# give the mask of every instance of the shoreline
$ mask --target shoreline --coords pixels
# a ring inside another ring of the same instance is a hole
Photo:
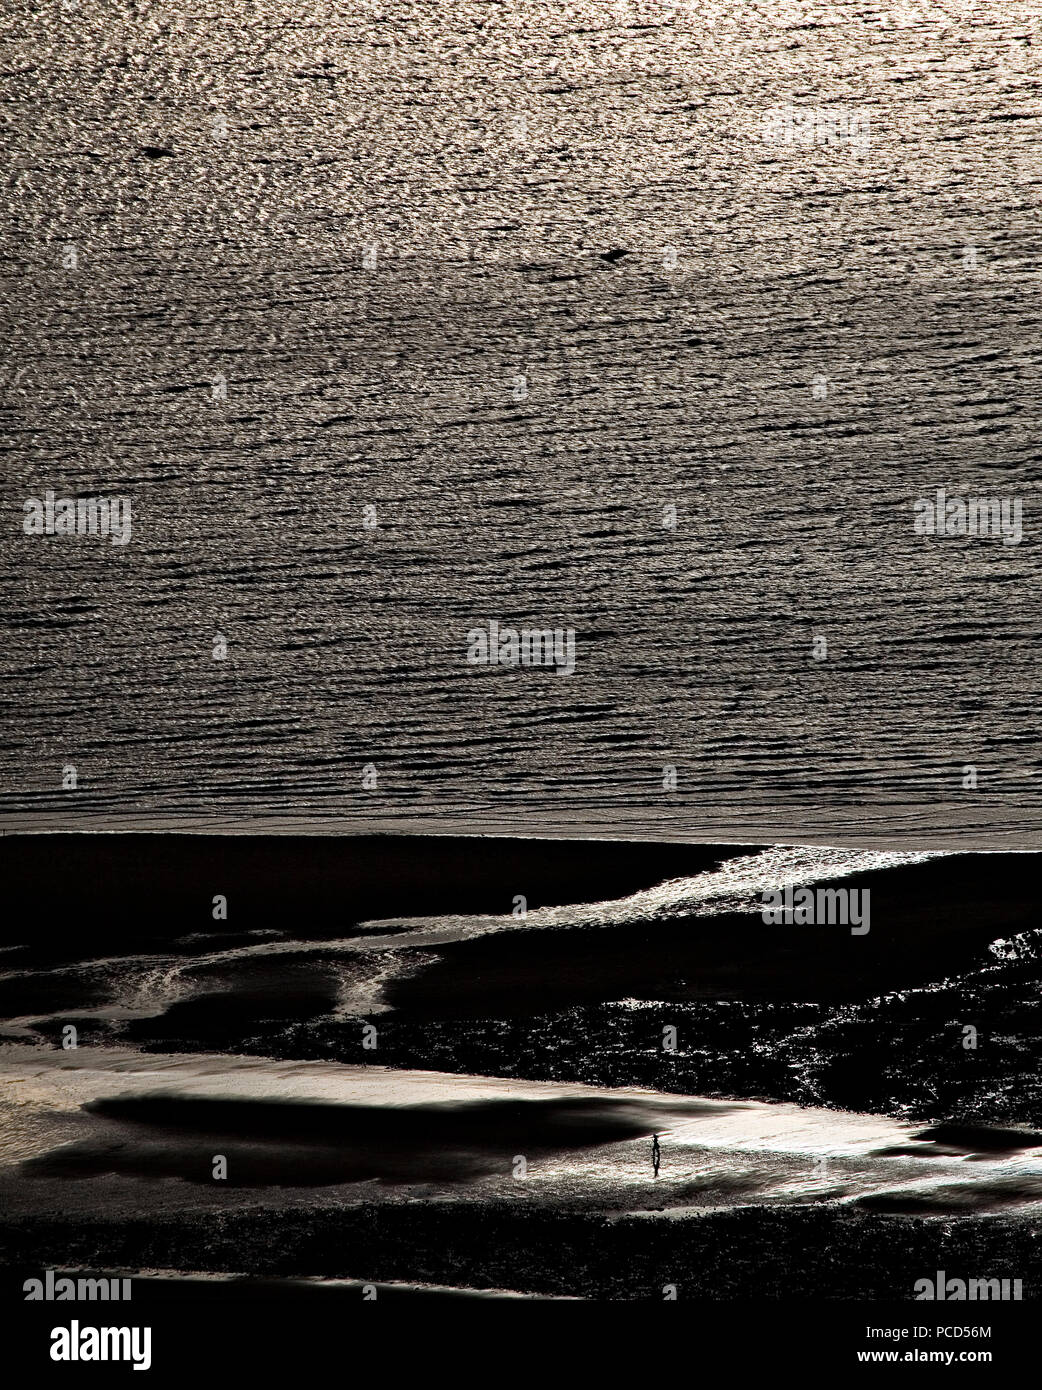
[[[405,838],[531,841],[535,842],[618,843],[734,850],[786,845],[844,849],[1003,853],[1042,853],[1042,812],[1020,807],[966,806],[953,800],[927,809],[922,804],[892,805],[853,804],[800,815],[761,807],[736,818],[734,810],[698,816],[674,813],[668,806],[613,810],[601,818],[578,806],[572,816],[557,811],[534,813],[528,808],[512,813],[452,808],[425,816],[409,810],[396,815],[299,813],[294,815],[248,816],[233,813],[109,812],[24,812],[0,815],[0,840],[60,836],[216,837],[229,840],[257,838],[345,839],[372,838],[382,841]]]

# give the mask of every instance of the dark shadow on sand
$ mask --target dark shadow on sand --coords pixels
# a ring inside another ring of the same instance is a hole
[[[31,1176],[82,1178],[111,1172],[136,1177],[174,1177],[196,1182],[212,1182],[214,1156],[226,1157],[230,1186],[309,1186],[372,1180],[391,1182],[458,1182],[496,1173],[510,1176],[515,1155],[537,1159],[541,1155],[600,1146],[647,1135],[662,1126],[662,1111],[652,1102],[593,1097],[479,1101],[405,1106],[374,1106],[150,1095],[101,1099],[83,1108],[105,1124],[100,1133],[27,1161],[22,1168]],[[719,1113],[719,1109],[694,1100],[684,1103],[684,1113]]]

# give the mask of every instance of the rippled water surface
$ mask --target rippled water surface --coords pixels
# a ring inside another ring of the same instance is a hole
[[[296,825],[450,825],[764,839],[844,832],[864,840],[1037,842],[1038,572],[1042,11],[1032,5],[504,4],[183,7],[81,3],[7,12],[2,21],[6,190],[2,218],[4,447],[1,600],[10,622],[0,677],[0,805],[6,827],[283,818]],[[912,502],[936,489],[1022,499],[1023,542],[915,536]],[[489,622],[576,630],[576,674],[467,665],[467,630]],[[23,535],[22,502],[46,491],[132,498],[132,541]],[[762,113],[783,105],[850,108],[870,118],[869,148],[765,144]]]

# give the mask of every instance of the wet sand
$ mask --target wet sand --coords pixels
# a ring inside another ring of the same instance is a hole
[[[763,1256],[763,1242],[782,1242],[758,1274],[765,1296],[779,1296],[782,1250],[796,1262],[785,1274],[788,1291],[807,1296],[814,1273],[811,1246],[834,1272],[833,1296],[910,1297],[899,1270],[925,1268],[940,1254],[1025,1276],[1025,1256],[1042,1227],[1042,1134],[969,1127],[951,1132],[841,1112],[605,1089],[311,1064],[284,1064],[229,1058],[129,1057],[123,1051],[44,1063],[32,1049],[7,1047],[0,1058],[4,1113],[2,1263],[11,1272],[35,1263],[200,1271],[434,1283],[570,1296],[653,1297],[648,1261],[662,1261],[701,1296],[728,1296]],[[659,1133],[664,1163],[657,1179],[650,1168],[650,1135]],[[216,1151],[229,1162],[226,1181],[211,1176]],[[527,1175],[515,1177],[519,1155],[527,1158]],[[584,1251],[571,1265],[563,1251]],[[820,1276],[815,1293],[831,1296]]]
[[[277,1188],[282,1193],[337,1187],[337,1201],[358,1200],[354,1185],[385,1190],[388,1201],[408,1200],[410,1188],[467,1202],[491,1197],[604,1210],[701,1208],[725,1201],[918,1203],[935,1211],[1033,1205],[1042,1201],[1042,1134],[1022,1127],[932,1126],[826,1109],[672,1095],[635,1088],[593,1087],[313,1062],[285,1063],[228,1057],[136,1056],[124,1050],[90,1049],[89,1055],[44,1058],[31,1046],[0,1048],[0,1079],[4,1100],[4,1183],[13,1207],[35,1207],[62,1182],[117,1194],[120,1210],[146,1209],[160,1197],[152,1180],[163,1179],[177,1201],[219,1205],[231,1188]],[[658,1132],[665,1157],[659,1178],[650,1169],[651,1134]],[[211,1161],[218,1150],[227,1157],[227,1177],[215,1181]]]

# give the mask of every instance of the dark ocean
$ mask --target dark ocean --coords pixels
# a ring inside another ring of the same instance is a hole
[[[0,597],[9,625],[0,674],[1,827],[440,829],[678,839],[1038,846],[1042,815],[1037,769],[1042,183],[1039,16],[1022,6],[704,5],[375,4],[318,10],[238,4],[211,11],[71,1],[3,16],[3,118],[8,132],[3,223],[3,513]],[[1020,500],[1022,540],[914,534],[913,505],[936,493]],[[468,631],[489,625],[575,631],[576,671],[467,664]],[[132,538],[24,534],[24,503],[46,494],[129,498]],[[871,131],[868,143],[766,143],[765,111],[854,111]]]

